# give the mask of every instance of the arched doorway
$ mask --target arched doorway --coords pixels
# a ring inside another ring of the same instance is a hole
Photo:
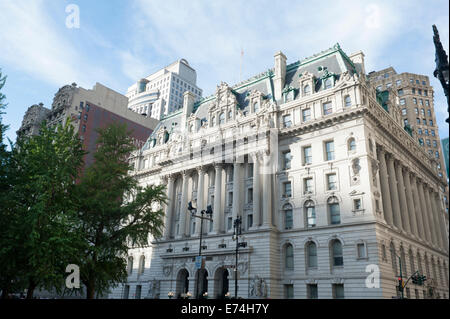
[[[229,272],[227,268],[220,268],[216,271],[214,281],[215,279],[215,297],[218,299],[224,299],[227,292],[228,294],[229,290]]]
[[[208,278],[208,273],[206,269],[199,269],[196,274],[196,285],[195,294],[196,298],[200,299],[203,298],[203,294],[208,291],[208,283],[207,276]]]
[[[189,274],[187,270],[185,269],[181,269],[178,273],[177,277],[176,286],[176,294],[177,298],[180,298],[180,295],[184,293],[187,293],[189,288]]]

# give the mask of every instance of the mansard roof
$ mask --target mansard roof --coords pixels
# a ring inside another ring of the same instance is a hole
[[[319,91],[323,89],[323,84],[320,79],[333,76],[337,81],[342,73],[347,72],[351,75],[357,72],[355,66],[347,55],[343,52],[338,43],[330,48],[305,59],[293,63],[286,66],[285,89],[291,88],[298,91],[300,85],[299,78],[306,73],[312,74],[316,79],[314,91]],[[264,99],[270,99],[279,104],[283,103],[282,99],[275,101],[274,96],[274,86],[273,79],[275,75],[273,67],[265,71],[246,80],[231,86],[231,91],[237,99],[237,107],[244,111],[249,107],[249,100],[247,97],[249,93],[255,90],[263,94]],[[182,110],[181,110],[162,119],[149,138],[143,149],[148,148],[152,139],[154,139],[160,129],[166,128],[169,133],[180,126],[181,122]],[[207,119],[208,109],[217,99],[217,92],[196,102],[192,112],[198,119]]]

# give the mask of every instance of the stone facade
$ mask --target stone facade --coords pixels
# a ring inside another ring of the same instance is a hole
[[[135,163],[133,174],[142,186],[166,184],[169,201],[165,207],[165,225],[163,237],[150,240],[148,247],[129,249],[128,282],[111,291],[110,298],[168,298],[168,293],[173,292],[176,298],[189,291],[195,296],[202,296],[206,290],[211,298],[222,298],[227,291],[233,296],[235,289],[235,245],[233,224],[237,217],[242,217],[242,234],[238,240],[247,244],[239,249],[237,265],[238,275],[238,296],[245,298],[390,298],[397,296],[398,255],[403,262],[403,276],[409,276],[417,270],[428,276],[427,286],[408,285],[410,298],[432,297],[448,297],[448,236],[444,226],[444,209],[439,188],[447,186],[437,175],[436,166],[418,142],[404,130],[396,99],[391,97],[385,103],[389,104],[388,112],[380,103],[374,87],[366,79],[364,65],[364,53],[360,52],[347,56],[338,45],[304,60],[287,65],[285,55],[280,52],[275,54],[274,68],[232,87],[223,82],[217,88],[215,94],[196,103],[191,92],[185,92],[183,109],[163,119],[140,151],[132,159]],[[187,209],[189,201],[197,210],[197,214],[211,204],[213,221],[206,221],[201,230],[199,219],[192,217]],[[198,254],[200,232],[203,237],[201,245],[205,263],[204,269],[198,270],[194,259]],[[371,285],[370,275],[380,279]]]

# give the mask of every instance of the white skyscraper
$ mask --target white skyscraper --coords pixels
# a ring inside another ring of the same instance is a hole
[[[158,120],[169,114],[182,108],[183,104],[183,92],[188,91],[193,93],[196,101],[200,99],[202,95],[202,90],[196,86],[196,72],[185,59],[181,59],[158,71],[145,78],[141,79],[128,88],[126,95],[129,99],[128,108],[138,113],[147,115]]]

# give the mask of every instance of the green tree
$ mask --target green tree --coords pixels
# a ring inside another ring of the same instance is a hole
[[[126,256],[130,247],[143,246],[149,245],[149,235],[160,236],[163,224],[163,215],[162,206],[166,200],[164,186],[154,186],[140,187],[134,177],[128,174],[130,167],[128,160],[134,148],[132,140],[124,125],[118,124],[113,124],[98,131],[97,149],[94,155],[95,161],[85,172],[79,185],[79,192],[77,196],[80,200],[79,215],[81,229],[80,233],[84,234],[85,248],[84,255],[80,264],[81,282],[85,285],[88,299],[105,294],[109,289],[126,280]]]
[[[6,211],[2,209],[0,212],[0,223],[1,227],[0,236],[0,288],[2,292],[2,298],[6,298],[10,291],[17,289],[17,277],[14,265],[9,261],[14,253],[9,244],[11,236],[13,221],[11,218],[15,216],[9,216]],[[2,111],[7,107],[5,103],[6,97],[1,91],[6,82],[6,76],[3,76],[0,68],[0,207],[4,208],[8,206],[8,198],[7,194],[10,187],[10,176],[9,172],[10,164],[10,153],[7,149],[7,145],[4,143],[5,137],[5,133],[9,126],[3,124],[2,114],[6,114]]]
[[[21,283],[27,286],[27,298],[32,298],[35,289],[40,288],[61,290],[63,286],[67,264],[77,261],[81,242],[76,225],[77,220],[76,203],[74,199],[75,182],[83,163],[82,159],[85,153],[82,149],[82,144],[68,118],[64,126],[59,125],[55,128],[49,128],[43,122],[39,135],[28,138],[19,138],[12,150],[10,165],[10,188],[7,193],[8,203],[2,210],[3,219],[10,218],[7,222],[8,237],[4,239],[8,248],[6,252],[13,253],[9,260],[5,260],[8,266],[15,269],[15,273]]]

